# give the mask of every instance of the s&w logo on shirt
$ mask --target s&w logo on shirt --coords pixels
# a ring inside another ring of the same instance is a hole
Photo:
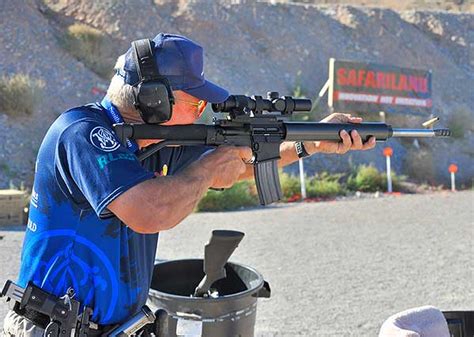
[[[93,145],[97,148],[103,151],[108,152],[114,151],[120,147],[120,143],[115,138],[111,131],[110,131],[104,127],[99,126],[92,129],[90,133],[90,140]]]

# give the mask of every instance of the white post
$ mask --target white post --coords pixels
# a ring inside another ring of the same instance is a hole
[[[379,112],[380,122],[385,123],[386,121],[386,115],[384,111],[381,111]]]
[[[302,200],[306,199],[306,195],[305,180],[304,167],[302,158],[300,158],[298,162],[299,162],[299,172],[300,176],[301,194]]]
[[[455,182],[455,173],[453,172],[451,172],[451,191],[455,192],[456,191]]]
[[[314,102],[312,106],[312,110],[314,110],[316,106],[318,106],[319,103],[322,98],[328,90],[330,86],[331,82],[331,79],[329,78],[324,85],[320,91],[318,95],[318,96]]]
[[[391,169],[391,163],[390,156],[386,156],[387,175],[387,189],[388,193],[392,193],[392,186]]]

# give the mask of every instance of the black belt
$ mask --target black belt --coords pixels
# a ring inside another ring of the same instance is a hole
[[[46,315],[39,312],[35,310],[25,308],[20,310],[20,305],[17,301],[13,307],[13,311],[17,314],[24,317],[30,321],[35,325],[43,329],[45,329],[50,322],[50,318]],[[100,326],[96,329],[89,328],[88,337],[97,337],[102,336],[103,333],[110,330],[113,326]]]

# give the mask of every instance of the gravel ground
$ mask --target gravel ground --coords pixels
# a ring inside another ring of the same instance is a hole
[[[449,140],[419,140],[420,149],[407,140],[393,139],[386,144],[394,149],[393,168],[396,172],[436,185],[449,183],[448,165],[455,162],[460,168],[456,181],[470,187],[474,169],[472,162],[472,149],[474,145],[473,113],[474,97],[470,88],[474,88],[474,14],[467,11],[459,14],[435,10],[457,6],[452,1],[417,0],[409,1],[387,0],[313,1],[328,5],[316,6],[275,1],[196,0],[190,1],[161,0],[107,1],[75,0],[0,0],[0,76],[22,73],[45,82],[44,99],[31,116],[7,116],[0,110],[0,188],[22,184],[31,187],[34,170],[34,162],[41,140],[52,121],[64,110],[101,99],[101,95],[91,92],[94,87],[108,85],[108,79],[101,79],[66,50],[62,41],[68,25],[74,23],[87,24],[104,32],[109,52],[117,56],[129,49],[130,42],[138,38],[152,37],[159,32],[183,34],[202,45],[205,51],[205,76],[235,94],[263,95],[268,91],[277,91],[284,95],[291,95],[299,86],[305,96],[312,97],[321,89],[327,79],[329,58],[380,63],[433,71],[433,114],[441,118],[440,126],[449,126],[462,137],[454,137]],[[372,163],[381,170],[385,170],[385,160],[380,149],[342,156],[319,155],[305,161],[308,174],[329,170],[333,172],[346,172],[355,165]],[[419,127],[426,117],[411,115],[413,107],[404,114],[387,114],[387,122],[395,127]],[[375,4],[386,9],[355,6],[333,5],[341,2]],[[318,107],[317,116],[322,118],[327,112],[325,97]],[[395,8],[424,8],[429,3],[430,10],[395,12]],[[378,120],[375,116],[361,114],[365,119]]]
[[[396,312],[412,307],[430,304],[443,309],[474,309],[473,277],[474,191],[454,193],[445,192],[426,195],[412,195],[320,203],[290,204],[236,212],[194,214],[176,228],[164,233],[161,238],[158,257],[165,259],[203,257],[203,247],[214,228],[244,230],[246,236],[232,258],[233,261],[251,265],[261,272],[272,287],[272,299],[259,300],[256,330],[257,337],[308,336],[375,336],[384,319]],[[16,277],[23,233],[21,229],[4,229],[0,230],[0,280]],[[2,303],[0,307],[0,317],[4,316],[7,306]]]

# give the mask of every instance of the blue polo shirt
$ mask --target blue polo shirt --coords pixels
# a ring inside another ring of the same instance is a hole
[[[106,208],[109,203],[130,188],[159,174],[174,174],[199,158],[208,147],[186,147],[164,148],[141,164],[134,153],[120,143],[115,134],[104,107],[100,103],[70,110],[64,113],[51,125],[38,152],[28,225],[23,246],[18,283],[24,287],[28,281],[57,296],[63,296],[70,286],[76,291],[76,299],[93,309],[92,321],[105,325],[121,322],[132,316],[145,304],[150,285],[159,234],[138,234],[124,224]],[[166,198],[165,194],[156,198]]]

